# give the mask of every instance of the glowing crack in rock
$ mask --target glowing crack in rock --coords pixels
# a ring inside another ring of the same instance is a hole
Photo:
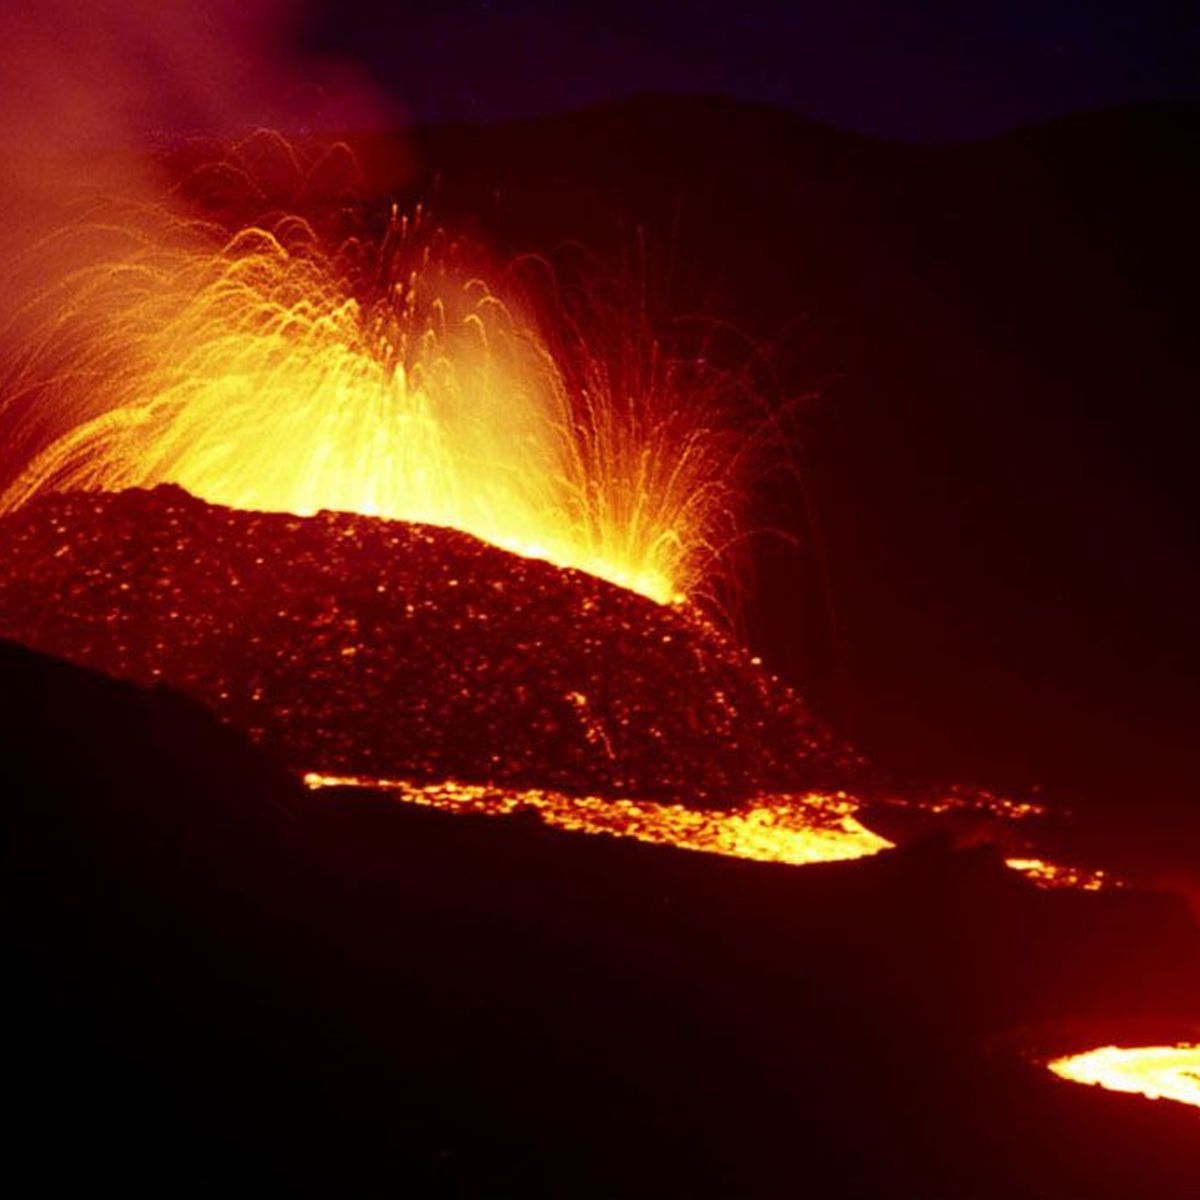
[[[1150,1099],[1165,1099],[1200,1107],[1200,1044],[1181,1043],[1173,1046],[1121,1047],[1110,1045],[1083,1053],[1057,1058],[1047,1064],[1049,1070],[1065,1080],[1143,1096]]]
[[[893,845],[856,820],[857,803],[845,793],[769,797],[733,811],[696,810],[679,805],[573,795],[538,789],[518,790],[450,782],[420,785],[406,781],[309,773],[304,776],[304,785],[313,790],[342,787],[384,791],[405,802],[446,811],[504,815],[520,812],[535,812],[547,825],[570,831],[624,837],[677,848],[759,861],[801,865],[848,860],[871,856]]]

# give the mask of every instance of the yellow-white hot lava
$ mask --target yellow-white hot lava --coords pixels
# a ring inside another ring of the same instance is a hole
[[[322,509],[357,512],[460,529],[512,551],[588,571],[664,603],[694,595],[735,533],[739,467],[747,442],[722,429],[715,373],[688,372],[645,327],[596,322],[586,337],[574,319],[547,333],[509,276],[476,246],[453,238],[421,216],[393,215],[383,231],[338,239],[300,215],[267,213],[256,223],[226,225],[181,214],[181,206],[124,203],[93,200],[55,235],[29,247],[20,261],[0,264],[11,314],[0,328],[1,513],[50,490],[110,490],[175,482],[203,499],[233,507],[310,514]]]
[[[1200,1044],[1184,1044],[1169,1046],[1122,1047],[1110,1045],[1084,1053],[1061,1057],[1050,1062],[1048,1068],[1061,1078],[1078,1083],[1100,1086],[1111,1090],[1137,1094],[1152,1099],[1167,1099],[1190,1105],[1200,1106]]]
[[[682,805],[575,796],[539,789],[520,790],[451,782],[421,785],[404,781],[309,773],[303,778],[307,788],[356,787],[382,790],[405,802],[451,811],[504,815],[520,811],[535,812],[546,824],[566,830],[623,837],[700,852],[795,865],[848,860],[870,856],[893,844],[867,829],[856,818],[857,804],[845,793],[766,797],[735,811],[689,809]]]

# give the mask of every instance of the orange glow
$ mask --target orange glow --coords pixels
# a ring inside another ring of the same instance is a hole
[[[1122,1047],[1111,1045],[1084,1053],[1062,1057],[1048,1063],[1048,1068],[1059,1077],[1078,1083],[1100,1086],[1110,1090],[1138,1094],[1151,1099],[1165,1099],[1200,1107],[1200,1044],[1179,1044],[1174,1046]]]
[[[857,804],[844,793],[767,797],[735,811],[696,810],[679,805],[573,796],[537,789],[521,790],[449,782],[420,785],[403,781],[308,773],[303,777],[307,788],[354,787],[383,790],[406,802],[448,811],[504,815],[522,811],[536,813],[547,825],[566,830],[623,837],[689,850],[762,861],[798,865],[858,859],[891,847],[891,843],[862,826],[856,818]]]
[[[357,512],[460,529],[513,552],[581,569],[665,603],[695,594],[731,536],[740,442],[720,432],[709,389],[690,388],[654,339],[626,346],[628,328],[591,336],[547,337],[502,272],[480,252],[416,216],[391,215],[380,233],[333,238],[320,220],[289,214],[227,228],[157,207],[103,202],[35,251],[13,276],[48,274],[4,336],[20,350],[0,372],[0,413],[11,436],[0,466],[0,513],[48,491],[120,489],[175,482],[202,499],[239,508],[311,514],[322,509]],[[270,152],[297,157],[280,138]]]
[[[1046,815],[1048,811],[1044,805],[1027,800],[1019,800],[999,795],[986,789],[957,787],[936,798],[926,798],[916,802],[918,807],[927,812],[938,814],[963,812],[975,814],[988,814],[1005,821],[1013,822]]]
[[[1058,864],[1035,858],[1010,857],[1005,860],[1006,866],[1023,874],[1039,887],[1050,889],[1067,888],[1090,891],[1096,891],[1120,885],[1103,871]]]

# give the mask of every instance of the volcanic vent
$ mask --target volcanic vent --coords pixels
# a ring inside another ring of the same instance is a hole
[[[589,575],[505,552],[459,531],[356,514],[322,512],[309,517],[214,507],[169,484],[149,490],[51,495],[0,518],[0,635],[137,682],[167,682],[200,699],[300,770],[425,780],[458,779],[717,806],[844,781],[850,757],[836,748],[796,695],[764,672],[757,660],[685,609],[667,607]]]

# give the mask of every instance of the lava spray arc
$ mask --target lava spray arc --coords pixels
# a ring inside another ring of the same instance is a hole
[[[734,432],[731,378],[673,355],[648,327],[625,321],[617,330],[551,310],[547,321],[509,272],[468,241],[454,237],[418,209],[407,215],[392,205],[376,216],[352,192],[354,158],[343,145],[309,151],[262,131],[190,175],[160,205],[92,198],[53,236],[28,249],[9,274],[21,304],[0,335],[13,352],[0,380],[0,412],[8,433],[0,477],[0,513],[51,490],[111,490],[173,482],[210,501],[237,507],[308,514],[328,508],[458,528],[506,549],[588,571],[665,603],[701,593],[736,534],[744,471],[756,442]],[[46,280],[46,264],[69,264]]]

